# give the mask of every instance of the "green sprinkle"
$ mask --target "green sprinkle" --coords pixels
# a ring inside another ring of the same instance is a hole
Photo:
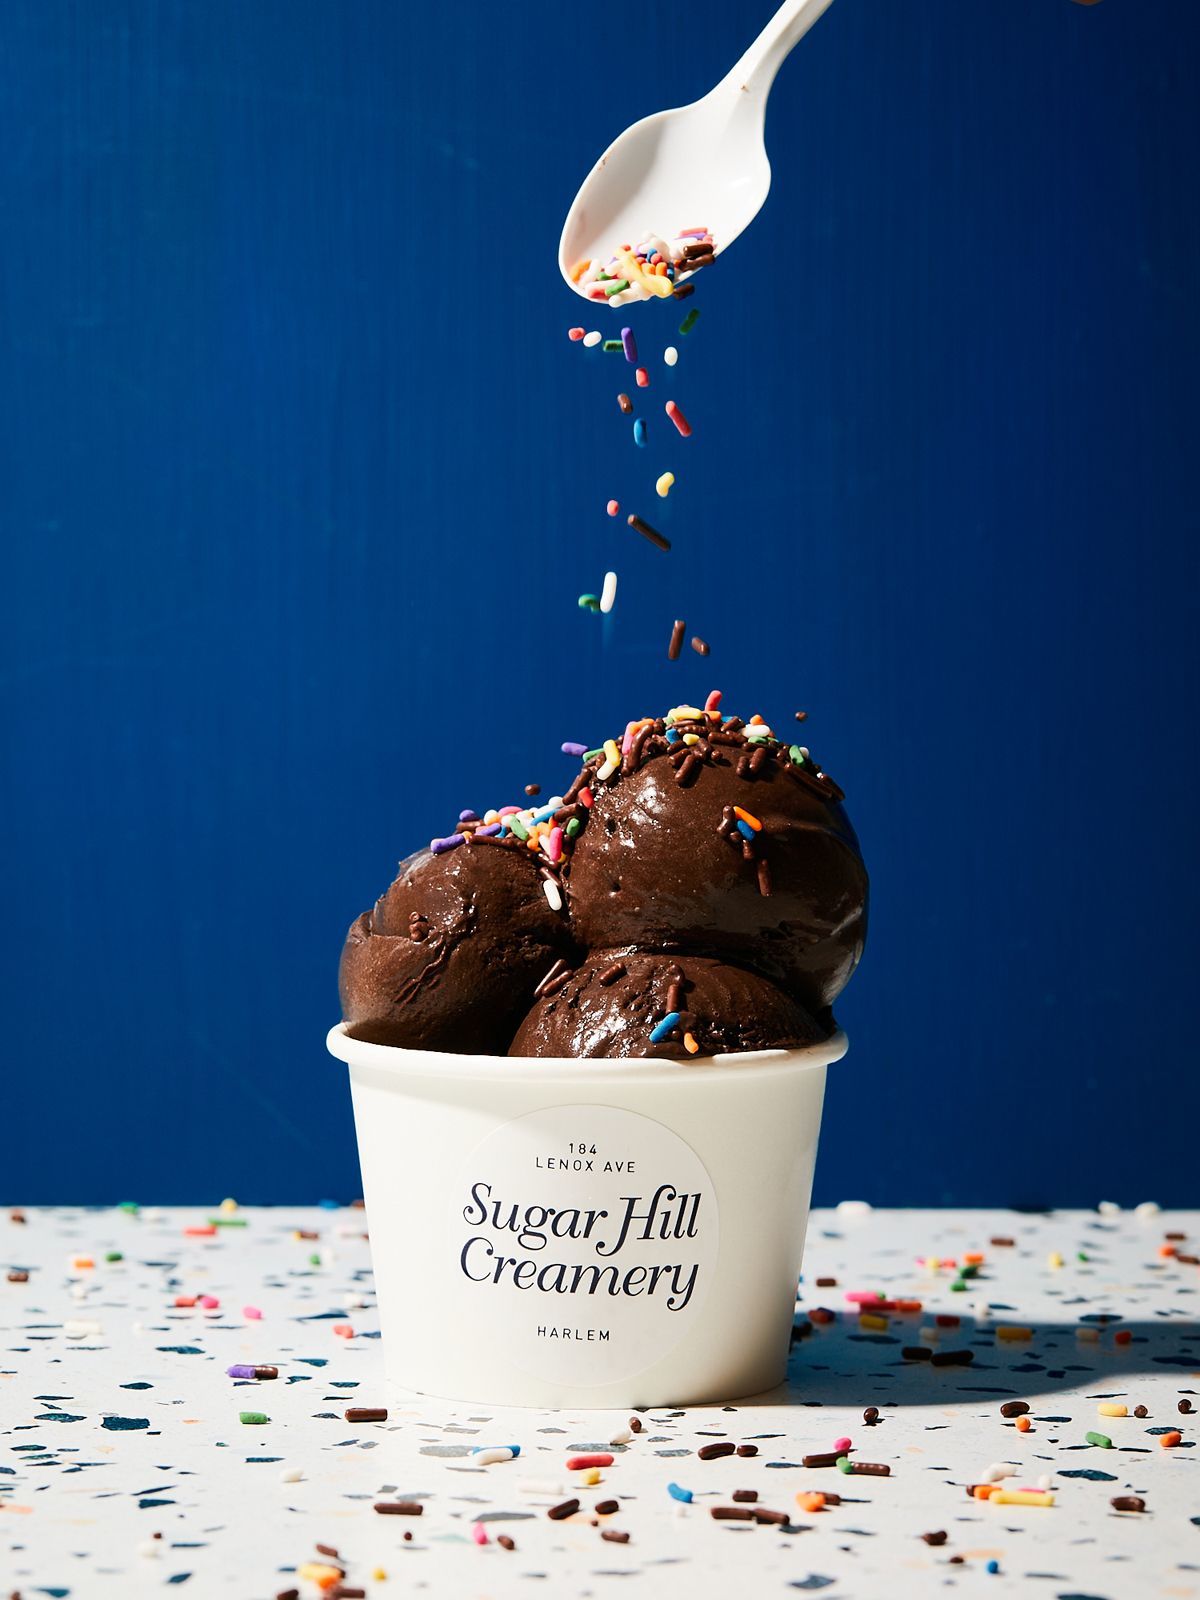
[[[321,1265],[321,1257],[319,1253],[314,1252],[309,1254],[308,1259],[309,1264],[316,1267]]]
[[[684,335],[690,332],[700,314],[699,309],[693,307],[685,316],[679,327],[679,334]]]
[[[768,735],[752,735],[747,737],[746,743],[750,744],[766,744]]]
[[[107,1263],[121,1262],[124,1258],[122,1252],[114,1250],[106,1253],[104,1258]]]
[[[1077,1260],[1085,1263],[1089,1261],[1089,1257],[1085,1251],[1081,1250],[1077,1252]]]
[[[614,352],[623,349],[622,341],[618,340],[611,339],[603,341],[602,350],[609,352]]]
[[[598,748],[585,752],[583,759],[585,763],[601,756],[605,753],[602,748]]]
[[[270,1419],[267,1414],[256,1411],[241,1411],[238,1416],[241,1423],[247,1425],[263,1425],[269,1423]]]
[[[579,596],[577,603],[579,608],[594,611],[598,611],[600,602],[599,597],[594,594],[584,593]]]
[[[967,1289],[968,1285],[964,1278],[961,1277],[950,1283],[949,1288],[951,1292],[963,1292]]]
[[[621,279],[613,282],[604,289],[606,297],[611,297],[616,294],[621,292],[629,287],[629,280]],[[616,341],[617,348],[623,348],[621,341]],[[606,341],[605,348],[609,348],[609,343]]]
[[[129,1200],[120,1203],[119,1209],[126,1213],[137,1214],[140,1209],[139,1203]]]
[[[573,818],[568,821],[564,831],[567,838],[574,839],[582,830],[582,821],[578,818]]]
[[[234,1227],[243,1228],[248,1225],[246,1218],[226,1215],[218,1215],[207,1218],[209,1225],[220,1227]]]
[[[959,1274],[960,1278],[967,1280],[975,1278],[978,1273],[978,1266],[970,1263],[963,1266],[959,1269]]]
[[[1086,1442],[1090,1445],[1108,1449],[1113,1448],[1112,1439],[1108,1436],[1098,1432],[1090,1431],[1085,1435]]]
[[[853,1469],[851,1460],[846,1454],[838,1457],[836,1464],[839,1471],[848,1474],[852,1473]]]
[[[512,815],[509,819],[509,824],[512,831],[518,838],[524,841],[529,839],[529,830],[517,815]]]
[[[794,764],[803,765],[805,761],[805,756],[800,746],[794,744],[790,746],[789,753]]]

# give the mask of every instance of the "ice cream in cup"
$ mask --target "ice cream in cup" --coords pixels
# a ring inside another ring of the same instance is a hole
[[[628,1406],[724,1401],[769,1388],[784,1378],[828,1067],[846,1053],[830,1007],[857,963],[865,934],[867,875],[838,790],[804,748],[781,742],[763,720],[722,716],[718,698],[634,722],[595,750],[564,746],[583,766],[561,796],[460,818],[457,829],[407,861],[385,896],[350,928],[341,965],[344,1022],[329,1033],[329,1050],[349,1066],[388,1380],[404,1388],[491,1405]]]

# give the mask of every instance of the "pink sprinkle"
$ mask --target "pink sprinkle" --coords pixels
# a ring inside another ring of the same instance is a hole
[[[354,1337],[354,1330],[351,1324],[345,1323],[339,1323],[332,1326],[332,1332],[336,1335],[346,1338],[350,1338]]]
[[[199,1303],[202,1308],[210,1310],[217,1309],[220,1304],[219,1298],[211,1295],[199,1296]]]
[[[708,696],[705,702],[704,709],[707,712],[716,712],[719,708],[722,697],[722,691],[718,690],[713,690]]]
[[[502,817],[511,815],[518,814],[522,808],[514,805],[508,805],[498,809],[497,815]]]
[[[610,517],[614,517],[618,515],[620,509],[618,500],[610,499],[607,503],[607,513]]]
[[[675,237],[682,237],[702,238],[708,236],[708,228],[692,228],[683,230]]]
[[[261,1320],[263,1316],[261,1309],[247,1304],[243,1309],[243,1315],[246,1319],[253,1320]]]
[[[841,1437],[834,1440],[832,1449],[839,1453],[846,1453],[852,1449],[852,1442],[850,1438],[846,1437]]]
[[[475,1543],[481,1546],[486,1545],[489,1541],[485,1526],[481,1523],[477,1522],[472,1527],[472,1537]]]
[[[576,342],[583,339],[585,332],[584,328],[580,327],[573,327],[568,330],[568,336],[571,341]]]
[[[846,1291],[844,1299],[851,1304],[870,1305],[879,1301],[881,1297],[876,1291]]]
[[[621,751],[622,755],[627,754],[632,747],[634,736],[634,723],[628,723],[622,740]]]
[[[547,852],[550,862],[555,863],[561,860],[562,852],[563,830],[561,826],[556,826],[551,829],[548,837]]]

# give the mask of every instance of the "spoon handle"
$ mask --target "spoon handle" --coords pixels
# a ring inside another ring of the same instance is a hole
[[[831,4],[833,0],[784,0],[784,2],[728,74],[719,87],[736,89],[759,97],[765,102],[779,67],[798,42]]]

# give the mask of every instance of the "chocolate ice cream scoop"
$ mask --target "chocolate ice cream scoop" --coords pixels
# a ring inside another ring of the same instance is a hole
[[[607,953],[590,957],[580,968],[551,982],[519,1028],[508,1052],[514,1056],[581,1058],[657,1057],[674,1059],[771,1048],[800,1048],[826,1038],[830,1029],[821,1027],[797,1002],[760,975],[707,957]]]
[[[802,749],[768,738],[760,726],[711,715],[696,708],[678,708],[666,719],[640,726],[613,772],[594,762],[590,785],[593,802],[586,828],[576,841],[566,874],[572,928],[579,943],[592,951],[624,947],[704,955],[752,968],[783,986],[814,1015],[824,1011],[845,986],[862,952],[866,929],[867,876],[855,834],[841,804],[841,793]]]
[[[339,977],[343,1014],[352,1037],[383,1044],[466,1053],[505,1053],[518,1022],[529,1007],[539,980],[572,949],[565,913],[550,903],[560,898],[550,869],[514,838],[505,843],[485,838],[436,854],[425,848],[407,859],[387,893],[351,926],[343,949]]]

